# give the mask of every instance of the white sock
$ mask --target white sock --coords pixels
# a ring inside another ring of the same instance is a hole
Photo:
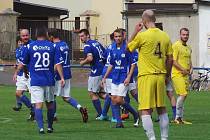
[[[149,139],[150,140],[156,140],[154,131],[153,127],[153,123],[151,117],[151,115],[143,115],[141,116],[142,120],[143,127],[145,131],[147,136]]]
[[[176,108],[176,120],[178,117],[182,117],[183,113],[183,100],[180,95],[177,99]]]
[[[161,140],[167,140],[168,138],[169,123],[169,121],[168,114],[166,113],[159,115],[159,119],[160,121],[159,122],[161,134]]]
[[[78,110],[82,107],[79,103],[77,106]]]

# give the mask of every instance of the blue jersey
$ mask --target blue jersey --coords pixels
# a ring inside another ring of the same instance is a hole
[[[92,55],[93,59],[91,63],[90,62],[91,70],[90,76],[94,77],[95,76],[101,76],[102,74],[103,69],[104,65],[103,63],[104,57],[103,59],[103,54],[105,50],[103,46],[98,42],[94,40],[89,40],[85,43],[84,48],[84,54],[85,56]]]
[[[27,45],[33,41],[31,40],[28,41],[28,42],[24,44],[19,46],[16,50],[16,58],[17,64],[19,64],[21,59],[22,59],[25,48],[27,48]],[[20,70],[18,74],[16,75],[21,76],[23,75],[23,70]]]
[[[59,50],[55,47],[53,43],[47,40],[37,40],[29,44],[23,55],[23,59],[20,61],[24,64],[28,64],[29,66],[29,71],[31,80],[30,81],[31,86],[54,86],[55,84],[54,76],[55,78],[54,71],[54,64],[58,64],[63,62],[63,58],[61,57],[60,50]]]
[[[135,60],[132,58],[132,54],[130,52],[126,51],[126,43],[123,43],[121,47],[119,48],[117,48],[116,43],[113,43],[112,48],[112,50],[110,52],[111,58],[110,63],[113,67],[112,72],[112,83],[118,85],[122,83],[124,83],[124,82],[127,77],[128,72],[129,74],[129,68],[130,64],[134,63],[136,63],[132,61]]]
[[[71,74],[70,63],[70,57],[69,55],[70,51],[68,45],[67,46],[66,42],[62,41],[58,42],[57,43],[56,41],[55,46],[58,50],[60,50],[61,55],[64,61],[64,63],[62,63],[63,71],[64,79],[67,80],[65,79],[69,79],[73,76]],[[57,80],[61,80],[61,79],[57,71],[55,73],[55,79]]]
[[[135,79],[138,75],[138,68],[136,64],[132,77],[131,78],[130,84],[131,83],[135,82],[134,81],[134,77]],[[138,53],[139,52],[135,51],[132,53],[133,61],[134,62],[136,62],[137,64],[138,58]]]
[[[112,46],[112,44],[108,46],[105,51],[103,56],[105,60],[105,65],[103,69],[102,76],[103,78],[107,70],[109,65],[110,65],[110,61],[111,57],[110,53]],[[107,78],[110,79],[112,79],[112,71]]]

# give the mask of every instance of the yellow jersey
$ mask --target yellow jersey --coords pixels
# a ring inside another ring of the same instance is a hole
[[[169,36],[164,32],[157,28],[150,28],[143,32],[139,32],[134,39],[134,40],[129,43],[128,46],[129,51],[134,51],[132,50],[138,49],[139,54],[138,57],[138,76],[146,75],[151,74],[156,74],[167,73],[166,66],[166,59],[167,55],[173,55],[171,43]]]
[[[176,42],[172,45],[173,53],[173,60],[176,60],[180,66],[181,65],[184,69],[189,70],[190,70],[191,66],[191,47],[188,45],[184,46],[182,43],[182,41],[178,41]],[[173,65],[172,70],[172,78],[173,76],[182,75],[180,70],[179,70],[175,67]]]

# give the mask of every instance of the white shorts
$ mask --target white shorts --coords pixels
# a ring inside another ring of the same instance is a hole
[[[111,95],[117,96],[121,96],[125,97],[128,91],[128,86],[125,86],[123,83],[118,85],[112,83],[111,86]]]
[[[166,87],[166,91],[173,91],[172,81],[171,80],[167,83]]]
[[[66,79],[68,80],[65,80],[65,86],[63,87],[61,86],[60,81],[56,81],[55,84],[55,91],[54,95],[59,96],[66,97],[70,97],[70,91],[71,85],[70,87],[71,83],[70,85],[70,79]]]
[[[135,82],[133,83],[129,83],[129,84],[128,88],[129,92],[136,89],[136,83]]]
[[[26,91],[30,89],[30,80],[26,78],[25,77],[24,73],[23,76],[17,76],[16,86],[16,90],[22,90]]]
[[[104,86],[104,91],[107,93],[111,93],[111,89],[112,79],[106,79],[106,82]]]
[[[41,103],[46,101],[49,102],[54,101],[54,86],[31,86],[31,103]]]
[[[100,76],[93,77],[89,76],[88,83],[88,91],[91,92],[96,93],[100,91],[100,85],[102,77]]]

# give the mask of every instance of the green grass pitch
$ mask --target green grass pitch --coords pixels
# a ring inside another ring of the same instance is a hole
[[[0,139],[3,140],[65,140],[69,139],[70,140],[146,140],[145,134],[141,124],[139,128],[134,128],[132,116],[124,123],[125,127],[124,129],[117,129],[113,128],[115,124],[108,122],[95,120],[95,111],[89,98],[87,93],[86,88],[72,88],[72,96],[76,99],[83,105],[87,107],[89,112],[89,121],[85,124],[81,121],[81,117],[79,111],[75,110],[74,108],[63,102],[61,98],[57,98],[58,107],[57,112],[59,120],[54,126],[55,131],[51,134],[39,135],[38,133],[36,124],[33,122],[27,122],[26,119],[28,116],[29,112],[24,105],[20,112],[16,112],[11,109],[15,104],[15,98],[14,94],[15,90],[15,87],[9,86],[0,86]],[[198,93],[191,92],[188,97],[186,101],[185,108],[185,119],[194,123],[191,125],[180,125],[170,124],[169,140],[205,140],[210,139],[210,93],[206,92],[202,92]],[[155,130],[157,139],[160,139],[159,127],[158,123],[154,123]],[[167,109],[171,117],[171,108],[167,100]],[[132,104],[136,107],[138,106],[132,99]],[[44,110],[44,117],[46,121],[46,110]]]

